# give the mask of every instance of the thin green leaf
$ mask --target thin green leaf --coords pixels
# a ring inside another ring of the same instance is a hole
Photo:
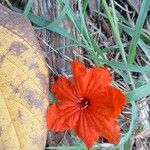
[[[132,26],[128,20],[125,19],[127,18],[124,18],[116,9],[118,19],[120,20],[120,23],[123,23],[128,26],[132,28],[134,28],[136,27],[133,27],[133,24]],[[141,40],[142,38],[145,42],[150,43],[150,36],[142,31],[141,32]]]
[[[146,44],[145,43],[143,40],[139,39],[138,43],[140,47],[146,55],[150,62],[150,47]]]
[[[112,29],[113,32],[115,37],[120,50],[121,55],[124,61],[125,62],[126,62],[126,58],[124,48],[120,37],[117,21],[116,15],[115,12],[116,14],[114,7],[113,8],[113,14],[114,18],[112,17],[111,12],[106,2],[106,0],[102,0],[103,5],[105,9],[106,13],[111,25]]]
[[[62,28],[58,26],[54,26],[56,27],[46,27],[46,29],[49,29],[47,30],[52,31],[61,35],[65,37],[70,40],[72,40],[77,43],[82,44],[82,43],[72,36],[73,35],[67,32],[67,31]],[[31,21],[32,21],[32,20],[31,19]]]
[[[90,0],[83,0],[83,14],[85,14],[89,1]]]
[[[104,64],[108,64],[106,65],[110,66],[115,69],[126,70],[126,71],[135,72],[146,73],[150,73],[150,66],[143,66],[145,67],[138,66],[131,64],[124,63],[120,62],[111,61],[102,59],[99,59],[99,63],[102,64],[103,63]]]
[[[121,41],[118,25],[118,20],[116,16],[116,13],[113,0],[111,0],[112,6],[113,12],[112,10],[113,16],[112,18],[111,11],[108,6],[106,2],[106,0],[102,0],[102,1],[104,7],[109,20],[112,27],[113,32],[115,36],[117,43],[118,44],[121,55],[124,62],[127,63],[126,57],[122,41]],[[135,88],[134,81],[130,72],[128,72],[128,73],[131,83],[133,89]]]
[[[124,145],[124,150],[131,150],[132,146],[131,148],[132,144],[131,136]]]
[[[120,47],[118,45],[114,45],[112,46],[111,46],[104,48],[100,51],[99,50],[98,55],[109,52],[113,50],[118,49]],[[129,45],[127,44],[123,44],[123,47],[127,47]]]
[[[72,22],[77,30],[80,36],[82,41],[83,41],[84,45],[85,45],[84,48],[86,47],[86,49],[90,56],[96,64],[96,55],[97,55],[95,51],[96,50],[100,51],[99,50],[101,49],[97,46],[97,44],[94,39],[93,40],[87,29],[86,24],[84,19],[84,15],[82,11],[81,1],[78,1],[79,10],[80,14],[80,18],[77,18],[77,17],[73,11],[71,9],[69,5],[69,2],[67,1],[62,0],[58,0],[63,8],[65,6],[67,7],[67,11],[66,14],[67,14],[69,18]]]
[[[29,13],[32,7],[34,0],[28,0],[27,4],[26,5],[24,10],[23,15],[27,17],[27,16]]]
[[[145,19],[147,15],[147,13],[149,9],[150,4],[150,0],[143,0],[142,4],[137,20],[134,32],[133,37],[131,41],[131,44],[129,50],[128,61],[129,63],[133,63],[136,55],[136,50],[138,41],[140,37],[141,31],[142,28],[145,21]]]
[[[127,93],[126,97],[128,102],[131,102],[139,100],[142,98],[147,96],[150,95],[150,82],[148,83],[147,83],[144,85],[131,91]]]
[[[69,18],[77,30],[80,35],[80,21],[79,20],[72,10],[69,5],[69,1],[67,0],[63,1],[65,0],[58,0],[58,1],[62,7],[66,6],[66,11],[67,9],[66,13]]]
[[[55,98],[54,94],[50,92],[49,92],[48,96],[49,100],[50,105],[51,104],[57,101]]]
[[[78,0],[79,12],[80,12],[81,22],[81,29],[82,27],[81,32],[82,30],[81,34],[82,32],[85,40],[88,41],[88,42],[91,48],[92,47],[93,49],[93,46],[91,42],[91,41],[88,30],[87,29],[84,18],[83,12],[82,11],[81,0]]]
[[[5,1],[7,4],[9,8],[13,9],[13,7],[11,3],[10,4],[9,0],[5,0]]]
[[[101,52],[102,50],[98,45],[95,39],[93,39],[93,37],[89,34],[90,39],[95,52],[98,54],[99,54],[99,56],[103,58],[103,56]],[[98,58],[98,55],[97,56]]]
[[[130,104],[132,104],[132,110],[131,121],[129,129],[129,131],[122,137],[120,142],[118,142],[120,143],[116,145],[114,149],[116,149],[120,147],[120,146],[125,144],[129,139],[132,135],[132,133],[135,127],[137,118],[138,110],[138,109],[135,102],[134,101]]]
[[[80,35],[81,38],[84,44],[85,45],[86,45],[88,53],[90,53],[90,54],[92,58],[95,54],[94,53],[94,49],[91,41],[90,36],[86,27],[86,25],[84,19],[83,13],[82,11],[81,2],[78,1],[78,4],[80,13],[80,17],[81,19],[79,20],[71,9],[69,5],[69,2],[68,1],[60,0],[59,0],[60,4],[64,7],[65,5],[67,8],[67,12],[66,12],[68,16],[74,25]]]
[[[127,72],[125,71],[119,70],[115,70],[115,72],[119,74],[121,76],[122,76],[125,83],[131,84],[131,82]]]
[[[150,45],[150,34],[149,34],[142,32],[141,33],[141,39],[145,42]]]
[[[127,21],[129,20],[126,20],[116,9],[117,15],[117,16],[119,20],[120,23],[123,23],[128,26],[133,28],[133,26]],[[150,35],[142,31],[141,32],[141,39],[148,43],[149,45],[150,41]],[[109,18],[103,13],[96,11],[98,14],[107,19]],[[111,11],[112,11],[112,10],[110,7]]]
[[[35,14],[29,13],[28,16],[27,16],[30,21],[40,27],[45,28],[50,31],[56,32],[56,33],[60,34],[60,35],[65,37],[68,38],[68,39],[73,41],[80,45],[83,45],[81,42],[74,37],[71,35],[73,34],[71,34],[62,28],[53,24],[53,21],[52,23],[42,17],[34,15]],[[15,7],[13,7],[14,10],[20,13],[24,13],[23,12],[22,10]],[[51,25],[52,24],[54,25]]]
[[[101,51],[101,50],[94,39],[93,38],[89,33],[89,32],[86,25],[85,21],[84,17],[85,19],[83,12],[82,11],[81,0],[78,0],[78,4],[80,13],[81,23],[82,30],[80,31],[82,31],[81,34],[83,34],[84,42],[86,40],[87,43],[88,41],[87,47],[89,45],[90,46],[92,51],[95,52],[96,51],[97,52]]]
[[[140,40],[139,38],[138,43],[138,44],[144,52],[149,60],[150,60],[150,49],[141,38]],[[134,32],[134,29],[125,25],[120,23],[121,28],[129,35],[132,37]]]
[[[63,9],[61,12],[57,18],[58,19],[55,19],[52,23],[47,26],[49,27],[58,26],[58,25],[64,18],[66,14],[67,8],[65,5]]]

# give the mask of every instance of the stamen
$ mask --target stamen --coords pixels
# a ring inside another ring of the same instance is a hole
[[[79,106],[79,109],[82,110],[86,109],[89,105],[89,100],[86,98],[79,98],[78,100],[79,104],[78,102]]]
[[[82,98],[78,98],[78,101],[79,103],[83,101],[81,100],[85,99],[81,97]]]
[[[89,106],[87,105],[83,107],[79,110],[83,110],[87,108]]]

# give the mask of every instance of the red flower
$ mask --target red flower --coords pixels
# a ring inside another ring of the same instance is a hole
[[[96,67],[88,69],[77,61],[72,61],[73,82],[69,81],[66,77],[62,76],[53,84],[51,90],[55,95],[55,96],[61,103],[56,103],[48,107],[47,116],[47,123],[48,129],[55,131],[62,131],[70,129],[74,130],[78,136],[78,137],[82,139],[86,145],[86,146],[90,148],[98,138],[102,136],[107,139],[110,143],[117,144],[120,138],[120,126],[116,123],[115,119],[117,118],[125,104],[125,96],[121,92],[121,91],[114,87],[110,85],[112,79],[110,73],[108,69],[103,67]]]

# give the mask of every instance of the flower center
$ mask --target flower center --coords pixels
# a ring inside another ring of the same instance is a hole
[[[79,101],[80,110],[83,110],[85,109],[89,106],[90,102],[89,104],[89,99],[85,98],[80,98]]]

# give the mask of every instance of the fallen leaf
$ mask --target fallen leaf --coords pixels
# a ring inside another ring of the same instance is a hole
[[[16,13],[1,5],[0,6],[0,150],[41,150],[45,149],[46,138],[47,134],[45,119],[46,110],[48,105],[48,71],[45,66],[45,62],[42,55],[41,50],[37,41],[36,37],[33,32],[30,22],[22,16]]]

